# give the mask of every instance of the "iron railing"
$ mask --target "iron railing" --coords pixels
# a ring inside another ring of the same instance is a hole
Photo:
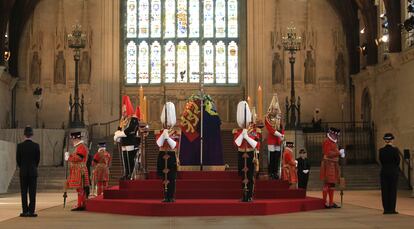
[[[104,138],[109,136],[113,134],[117,129],[119,125],[119,119],[118,119],[107,122],[101,123],[96,123],[89,125],[89,138],[91,139],[100,138]]]
[[[338,141],[339,146],[344,148],[346,151],[346,164],[360,164],[375,163],[376,159],[374,135],[374,128],[372,124],[365,122],[328,122],[326,123],[320,123],[320,125],[316,126],[311,123],[303,123],[302,125],[304,134],[305,146],[308,153],[308,157],[312,164],[319,165],[323,156],[322,147],[323,142],[326,138],[326,134],[329,128],[333,127],[341,129],[341,134]]]

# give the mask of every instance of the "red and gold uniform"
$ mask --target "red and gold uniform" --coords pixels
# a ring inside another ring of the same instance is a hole
[[[238,123],[241,128],[235,129],[233,130],[234,142],[238,150],[238,172],[242,179],[242,187],[243,193],[242,202],[248,202],[252,201],[254,188],[254,174],[255,170],[253,161],[254,159],[256,149],[260,149],[261,129],[255,127],[255,125],[251,125],[251,114],[247,104],[244,100],[238,104],[237,114],[238,118]],[[250,128],[244,129],[243,126],[245,126],[247,121]]]
[[[269,156],[269,162],[268,167],[269,177],[272,179],[279,179],[280,172],[279,170],[280,166],[280,162],[282,150],[282,146],[284,138],[284,131],[281,120],[281,111],[278,100],[277,94],[274,94],[273,96],[265,118],[265,125],[268,132],[267,140]]]
[[[340,172],[339,161],[340,157],[346,156],[343,150],[339,150],[336,142],[339,134],[340,130],[334,128],[330,128],[329,132],[327,135],[327,137],[323,143],[323,157],[321,162],[320,173],[320,179],[324,182],[323,191],[323,198],[326,204],[328,195],[329,195],[329,201],[326,206],[330,208],[330,207],[337,208],[338,206],[333,202],[335,186],[339,182],[340,178]]]
[[[283,153],[282,168],[282,179],[286,181],[288,181],[291,186],[291,188],[296,188],[296,184],[298,181],[296,163],[293,153],[292,146],[293,148],[293,142],[290,147],[288,143],[287,142],[287,146],[285,149]]]
[[[163,202],[175,202],[174,194],[175,196],[178,161],[178,154],[179,144],[181,136],[181,129],[174,127],[176,121],[175,112],[175,107],[173,103],[167,102],[163,109],[161,120],[164,124],[166,119],[168,119],[165,126],[171,127],[171,128],[158,131],[155,132],[156,142],[159,147],[159,152],[157,160],[157,174],[163,181],[164,198]],[[167,111],[167,117],[164,116]]]
[[[93,178],[94,182],[97,186],[97,195],[101,195],[103,191],[103,189],[107,187],[108,186],[109,178],[109,167],[111,160],[111,155],[104,149],[106,148],[101,148],[94,156],[92,164],[93,168],[94,166],[93,174]]]
[[[73,133],[71,138],[80,140],[73,146],[75,147],[74,151],[70,154],[68,158],[69,166],[69,176],[66,183],[68,188],[73,188],[77,190],[78,196],[78,204],[76,210],[84,210],[86,202],[86,197],[85,188],[90,185],[88,171],[86,164],[88,157],[88,150],[80,139],[80,132],[76,132],[78,133]]]
[[[269,114],[265,118],[265,125],[268,132],[267,142],[268,146],[269,156],[269,164],[268,169],[270,178],[275,179],[279,179],[279,170],[282,146],[284,135],[284,131],[281,127],[280,120],[280,115],[273,116]]]
[[[339,181],[340,176],[339,159],[340,155],[339,150],[336,143],[329,139],[325,139],[323,143],[323,158],[321,162],[320,173],[320,179],[324,181],[326,183],[333,184],[337,184]]]

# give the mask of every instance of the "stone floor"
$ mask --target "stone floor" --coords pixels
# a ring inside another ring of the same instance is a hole
[[[16,194],[0,195],[0,228],[99,228],[155,228],[159,229],[166,228],[250,228],[342,228],[413,228],[414,222],[414,198],[410,198],[411,193],[407,191],[399,191],[398,207],[399,215],[382,215],[380,195],[380,191],[350,191],[344,193],[344,205],[343,209],[322,210],[307,212],[267,216],[243,217],[141,217],[120,215],[100,214],[84,212],[70,212],[70,208],[75,202],[69,202],[67,208],[62,209],[62,193],[39,193],[37,206],[39,217],[35,218],[24,218],[16,217],[20,212],[20,197]],[[320,192],[309,192],[308,195],[319,197]],[[75,197],[74,193],[69,193],[69,201],[73,201]],[[339,194],[336,197],[339,203]]]

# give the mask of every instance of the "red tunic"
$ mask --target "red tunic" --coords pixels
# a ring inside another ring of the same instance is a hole
[[[275,145],[280,146],[282,143],[282,139],[279,137],[274,135],[274,134],[277,129],[275,129],[273,125],[272,125],[268,119],[268,117],[266,117],[265,120],[265,125],[267,130],[269,134],[268,133],[267,141],[268,145]],[[282,134],[284,134],[284,130],[277,130]]]
[[[87,160],[88,156],[88,151],[85,145],[81,143],[80,143],[70,155],[68,160],[69,164],[69,176],[67,180],[67,187],[70,188],[82,188],[88,186],[89,186],[89,180],[88,171],[86,165]]]
[[[249,128],[247,132],[249,137],[254,140],[257,141],[257,144],[255,148],[254,148],[248,143],[246,139],[244,139],[243,138],[242,143],[239,147],[235,142],[235,141],[243,131],[243,129],[234,129],[233,132],[234,138],[234,142],[236,146],[240,152],[247,151],[252,151],[255,149],[260,149],[261,130],[258,128]]]
[[[109,180],[109,166],[111,159],[111,158],[110,154],[106,151],[100,151],[94,155],[92,165],[94,168],[93,175],[93,179],[96,184],[99,182],[108,182]]]
[[[324,142],[323,145],[323,158],[321,162],[320,173],[320,179],[322,180],[326,183],[330,183],[335,184],[339,182],[340,173],[339,164],[339,156],[340,154],[336,143],[327,138]]]
[[[285,148],[284,153],[283,151],[282,170],[282,180],[288,181],[290,184],[299,182],[298,181],[296,163],[293,154],[292,150],[289,148]]]

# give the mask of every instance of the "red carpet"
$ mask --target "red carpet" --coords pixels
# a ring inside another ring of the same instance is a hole
[[[286,182],[277,180],[267,181],[256,181],[255,190],[254,201],[250,203],[244,203],[239,201],[241,194],[241,180],[235,171],[212,171],[204,172],[184,171],[178,173],[176,199],[176,203],[160,203],[163,196],[161,180],[158,180],[155,173],[151,172],[148,180],[124,181],[119,181],[119,186],[113,187],[104,191],[104,195],[88,201],[87,207],[87,211],[121,214],[149,216],[222,216],[245,215],[264,215],[286,213],[320,209],[324,208],[323,200],[314,198],[307,198],[304,190],[289,190]]]

